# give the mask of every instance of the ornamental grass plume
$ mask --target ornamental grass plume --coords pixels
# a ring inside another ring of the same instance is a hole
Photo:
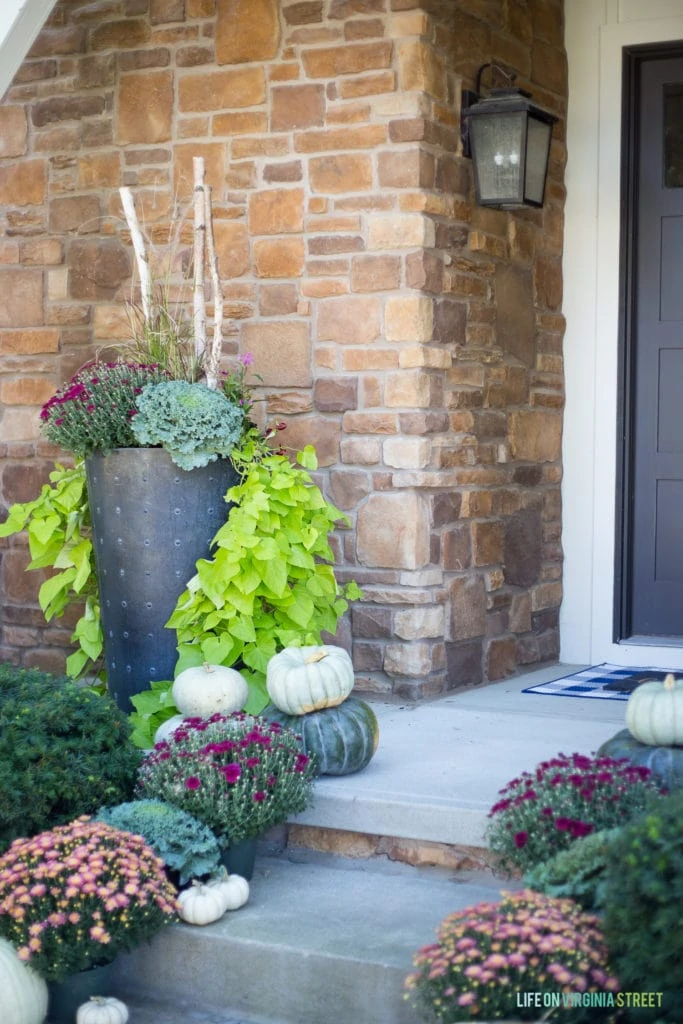
[[[83,817],[32,837],[15,840],[0,859],[0,934],[16,947],[18,959],[28,964],[47,981],[59,981],[68,975],[113,961],[119,953],[132,950],[175,917],[175,890],[166,877],[163,863],[141,837]]]
[[[223,848],[260,835],[308,806],[312,797],[314,762],[304,754],[300,738],[289,730],[241,712],[228,715],[215,714],[208,719],[188,718],[163,742],[156,744],[153,752],[146,757],[139,769],[138,796],[163,800],[188,812],[212,830]]]
[[[588,756],[575,753],[569,756],[562,754],[537,766],[533,773],[524,772],[500,790],[501,799],[488,812],[492,820],[487,831],[488,845],[499,857],[503,867],[527,871],[544,862],[577,839],[592,833],[624,824],[645,809],[661,792],[656,780],[648,768],[632,765],[627,760]]]
[[[406,994],[426,1019],[455,1024],[462,1021],[486,1021],[510,1019],[538,1021],[540,1010],[534,1006],[519,1006],[518,993],[543,992],[554,1002],[560,1019],[567,1024],[581,1021],[586,1010],[576,1005],[575,993],[583,994],[586,1003],[609,1005],[609,994],[619,991],[619,981],[609,972],[607,951],[597,917],[585,913],[571,900],[560,900],[526,890],[515,893],[504,893],[500,903],[482,903],[450,915],[439,925],[437,942],[419,950],[412,959],[417,970],[406,978]],[[603,1011],[602,1022],[611,1020],[609,1011]]]

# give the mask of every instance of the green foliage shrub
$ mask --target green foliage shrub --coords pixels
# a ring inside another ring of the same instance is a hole
[[[655,806],[625,828],[609,849],[605,888],[604,930],[614,965],[624,991],[662,992],[662,1008],[657,1010],[631,1009],[627,1020],[637,1022],[668,1022],[680,1024],[683,1019],[683,791],[679,790],[659,800]]]
[[[572,845],[556,854],[547,861],[539,865],[524,876],[524,882],[529,888],[553,897],[573,899],[586,910],[597,910],[603,906],[607,858],[611,843],[621,834],[621,829],[617,828],[592,833],[575,841]]]
[[[216,838],[210,828],[186,812],[161,800],[139,800],[99,809],[95,819],[121,830],[141,835],[168,867],[178,873],[181,886],[193,878],[212,873],[219,863],[220,851]]]
[[[129,741],[130,727],[126,717],[108,696],[99,694],[64,677],[3,665],[0,671],[0,852],[15,838],[29,836],[95,811],[104,804],[117,803],[132,797],[140,754]]]

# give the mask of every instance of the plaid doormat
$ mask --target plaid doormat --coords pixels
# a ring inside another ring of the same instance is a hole
[[[649,679],[664,679],[667,672],[660,669],[636,668],[619,666],[603,663],[551,681],[526,688],[522,693],[530,693],[580,698],[605,699],[626,701],[634,689],[641,683]]]

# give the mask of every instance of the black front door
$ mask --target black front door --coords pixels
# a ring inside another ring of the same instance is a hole
[[[631,208],[628,221],[632,242],[630,266],[625,273],[625,300],[629,307],[624,350],[626,362],[625,383],[626,464],[624,479],[623,591],[620,638],[683,645],[683,44],[679,44],[681,56],[642,54],[636,64],[632,97],[635,108],[632,124],[630,186],[626,192]]]

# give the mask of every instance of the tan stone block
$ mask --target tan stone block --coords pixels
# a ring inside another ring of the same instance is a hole
[[[393,634],[401,639],[409,640],[440,637],[444,635],[444,607],[427,607],[421,606],[402,610],[398,610],[393,613]]]
[[[75,299],[104,299],[110,301],[114,299],[122,283],[128,279],[131,271],[131,254],[117,238],[105,239],[72,240],[68,254],[68,263],[70,275],[71,297]]]
[[[56,265],[62,262],[64,254],[63,244],[59,239],[23,239],[20,245],[20,261],[25,265]]]
[[[431,341],[433,333],[433,300],[425,296],[391,296],[387,299],[385,311],[385,333],[388,341]]]
[[[309,849],[348,857],[365,858],[372,856],[376,851],[378,837],[370,834],[300,825],[290,825],[288,832],[288,847]]]
[[[529,594],[517,594],[512,597],[509,615],[509,629],[514,633],[522,633],[529,632],[532,626],[531,619],[531,600]]]
[[[19,164],[0,167],[0,204],[7,206],[22,207],[30,205],[41,205],[45,199],[47,182],[46,163],[42,159],[25,161]]]
[[[365,344],[374,342],[381,334],[380,301],[374,297],[346,296],[321,301],[319,305],[317,340],[322,341],[333,341],[345,344]]]
[[[272,87],[271,92],[271,131],[285,131],[322,125],[324,121],[325,101],[323,85],[301,85]]]
[[[372,96],[389,93],[396,89],[396,76],[393,71],[387,70],[368,75],[363,75],[357,78],[342,78],[338,84],[340,97],[344,99],[350,99],[368,96]]]
[[[387,644],[384,650],[383,668],[385,672],[391,676],[426,676],[432,669],[432,645],[422,642],[411,641],[410,643],[400,644]]]
[[[511,217],[508,222],[507,228],[508,232],[508,243],[511,257],[516,260],[520,260],[528,263],[533,259],[535,248],[536,230],[534,226]]]
[[[254,156],[276,157],[289,155],[289,136],[273,135],[251,138],[237,138],[233,140],[231,148],[233,159],[241,159]]]
[[[386,129],[384,125],[361,125],[363,126],[316,130],[296,133],[294,139],[294,147],[297,152],[307,153],[340,150],[366,150],[382,144],[386,141]]]
[[[219,271],[219,276],[223,281],[241,276],[248,272],[250,266],[249,239],[246,225],[240,222],[221,220],[215,220],[214,229]]]
[[[280,189],[266,190],[251,194],[248,203],[248,216],[249,230],[252,235],[277,234],[299,232],[303,231],[303,217],[304,193],[302,189]]]
[[[78,161],[78,188],[83,189],[112,188],[118,188],[121,180],[120,154],[116,152],[83,155]]]
[[[193,157],[203,157],[205,161],[206,173],[206,182],[211,185],[217,198],[221,196],[225,182],[226,166],[226,148],[224,143],[183,143],[174,147],[174,193],[179,198],[186,198],[192,194],[193,186]]]
[[[267,116],[266,112],[243,111],[239,112],[230,112],[217,114],[212,118],[211,136],[223,136],[230,137],[241,134],[261,133],[267,131]]]
[[[288,238],[286,239],[257,239],[254,243],[254,268],[257,275],[263,278],[287,278],[298,277],[302,276],[305,260],[305,251],[303,238]]]
[[[348,293],[348,284],[343,280],[336,278],[328,279],[305,279],[302,283],[301,287],[302,295],[312,298],[323,298],[342,295]]]
[[[372,493],[358,511],[357,520],[357,558],[362,565],[385,568],[418,569],[428,564],[430,557],[430,531],[427,505],[419,494],[411,491],[403,493]]]
[[[43,405],[54,393],[54,383],[50,379],[38,377],[25,377],[15,380],[4,380],[0,386],[0,401],[7,405]]]
[[[328,106],[326,112],[326,121],[328,125],[338,124],[367,123],[371,118],[371,108],[369,104],[365,103],[346,103],[335,106]]]
[[[259,291],[259,310],[262,316],[282,316],[297,313],[298,294],[296,284],[274,284],[272,285],[263,285]]]
[[[17,105],[7,105],[0,108],[0,158],[23,156],[27,152],[28,140],[28,126],[24,107]]]
[[[531,593],[531,607],[534,612],[550,608],[555,608],[559,607],[562,601],[562,586],[561,582],[556,582],[552,583],[545,583],[532,588]]]
[[[0,265],[10,265],[20,263],[19,254],[19,246],[17,240],[0,239]]]
[[[188,19],[209,18],[213,16],[215,12],[215,0],[186,0],[186,16]]]
[[[473,522],[471,528],[474,564],[478,566],[489,565],[503,561],[503,544],[504,540],[503,527],[500,522]]]
[[[69,299],[69,271],[67,266],[57,268],[48,270],[47,275],[47,296],[49,301],[59,301]]]
[[[351,263],[351,287],[354,292],[389,291],[400,288],[401,272],[401,261],[399,256],[378,255],[354,256]]]
[[[430,24],[428,16],[422,10],[407,10],[392,14],[390,21],[390,33],[393,38],[400,39],[409,36],[429,35]]]
[[[329,194],[364,191],[372,188],[372,162],[370,156],[363,154],[340,154],[327,157],[310,159],[309,170],[311,187],[313,191]]]
[[[59,348],[59,331],[52,329],[42,330],[8,330],[0,332],[0,352],[9,355],[29,355],[58,352]]]
[[[558,413],[542,410],[520,410],[511,412],[509,419],[511,452],[514,459],[530,462],[556,462],[561,456],[562,416]]]
[[[553,311],[561,308],[563,291],[561,258],[548,256],[537,259],[534,268],[534,284],[536,295],[536,306],[545,307]]]
[[[90,34],[90,48],[94,51],[109,50],[138,49],[142,47],[151,39],[151,29],[150,24],[141,19],[127,19],[116,21],[106,22],[94,28]]]
[[[399,366],[404,369],[417,368],[421,367],[435,369],[449,369],[452,364],[452,354],[445,349],[426,345],[421,345],[399,350]]]
[[[446,70],[442,59],[431,46],[422,41],[412,41],[402,43],[399,48],[399,79],[404,90],[419,90],[443,101],[447,100],[447,91]]]
[[[231,64],[270,60],[277,56],[280,39],[279,0],[216,0],[216,59],[219,64]]]
[[[483,580],[479,575],[453,578],[449,587],[450,616],[449,639],[457,641],[482,636],[486,629],[486,593]]]
[[[303,175],[302,162],[298,160],[279,163],[274,163],[266,165],[263,169],[263,180],[268,183],[289,182],[297,182],[302,180]]]
[[[389,407],[414,408],[428,408],[431,404],[431,378],[428,372],[418,370],[406,370],[389,374],[386,381],[385,394],[385,404]]]
[[[3,269],[0,278],[2,285],[0,289],[0,327],[14,328],[18,327],[39,325],[43,323],[43,273],[39,270]]]
[[[40,430],[40,422],[36,408],[28,408],[14,407],[5,411],[1,414],[0,425],[0,441],[29,441],[38,439],[41,435]],[[7,583],[7,560],[12,551],[3,555],[3,580],[6,594],[11,597]],[[35,578],[36,573],[30,573],[32,578],[27,585],[32,590],[37,591],[39,582]]]
[[[315,447],[319,467],[322,468],[338,464],[339,460],[340,428],[338,421],[323,418],[319,417],[304,417],[288,420],[286,429],[279,437],[287,448],[294,450],[301,450],[306,444],[311,444]]]
[[[361,348],[350,348],[344,350],[342,354],[342,366],[345,371],[360,372],[368,370],[378,370],[395,369],[398,365],[398,358],[395,349]]]
[[[361,412],[350,411],[343,414],[343,431],[348,434],[372,434],[389,435],[398,433],[398,417],[394,414],[387,413]]]
[[[93,318],[93,330],[95,338],[105,340],[122,340],[130,337],[131,332],[129,320],[124,307],[119,303],[109,305],[100,303],[94,305]]]
[[[383,461],[388,466],[401,469],[422,469],[429,464],[431,456],[431,444],[428,439],[415,437],[393,437],[383,441]]]
[[[371,214],[368,218],[368,248],[372,250],[383,250],[403,248],[416,248],[420,247],[433,248],[435,244],[435,230],[434,223],[426,217],[419,214],[405,214],[389,216],[382,214]]]
[[[281,387],[308,387],[312,382],[310,329],[307,323],[294,320],[276,321],[245,324],[242,333],[242,350],[253,355],[253,373],[261,376],[263,385]]]
[[[341,443],[341,458],[344,463],[355,465],[375,465],[379,463],[381,452],[381,443],[379,439],[373,438],[345,438]]]
[[[380,152],[377,157],[379,185],[383,188],[430,188],[434,186],[435,164],[433,155],[423,150],[414,148],[410,150]]]
[[[470,386],[483,389],[486,376],[486,370],[484,366],[472,363],[464,363],[457,361],[452,367],[448,374],[448,383],[453,386]]]
[[[326,215],[317,217],[313,216],[308,218],[307,229],[309,233],[342,232],[361,231],[361,221],[359,215]]]
[[[173,89],[173,73],[168,71],[146,71],[137,73],[121,75],[119,81],[117,117],[115,130],[117,143],[121,145],[158,143],[170,140],[172,133],[172,124],[174,104]]]
[[[194,73],[185,75],[180,79],[178,89],[178,108],[181,113],[226,110],[237,108],[255,106],[264,103],[266,96],[265,71],[261,66],[237,69]]]
[[[392,42],[386,41],[367,44],[351,44],[326,48],[315,48],[302,51],[302,59],[306,75],[310,78],[334,78],[340,75],[355,74],[379,68],[390,68],[393,51]]]

